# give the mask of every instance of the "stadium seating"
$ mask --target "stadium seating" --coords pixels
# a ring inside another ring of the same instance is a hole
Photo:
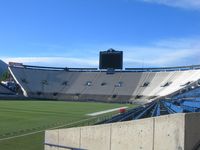
[[[1,94],[6,95],[13,95],[15,93],[13,92],[5,86],[4,85],[0,83],[0,95],[3,95]]]
[[[84,101],[88,100],[93,101],[118,102],[129,102],[146,103],[159,98],[164,97],[179,90],[183,89],[190,84],[200,79],[200,70],[196,69],[180,70],[168,70],[158,71],[154,70],[144,71],[116,71],[112,74],[108,74],[106,71],[98,70],[86,70],[72,69],[68,68],[67,70],[63,68],[55,69],[57,68],[46,68],[26,66],[17,67],[15,66],[9,66],[9,70],[14,77],[16,81],[21,87],[23,91],[24,95],[33,98],[53,99],[66,100],[77,100]]]
[[[8,69],[8,65],[4,62],[1,60],[0,61],[0,77],[2,77],[2,76]]]
[[[157,116],[169,114],[178,113],[196,112],[200,112],[200,87],[197,86],[195,89],[191,89],[182,93],[178,93],[180,94],[173,95],[169,98],[165,99],[162,98],[151,102],[146,104],[129,110],[123,113],[118,114],[110,118],[97,123],[97,124],[101,124],[117,122],[132,120],[144,118]]]

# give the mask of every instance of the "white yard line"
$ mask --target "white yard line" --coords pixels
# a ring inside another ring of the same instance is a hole
[[[48,129],[40,130],[28,133],[14,136],[9,137],[0,139],[0,141],[12,139],[20,137],[22,137],[35,134],[38,133],[44,132],[46,130],[51,130],[60,128],[64,127],[78,123],[83,122],[89,120],[91,120],[97,117],[93,117],[91,118],[85,119],[74,122],[73,122],[66,124],[54,127]]]
[[[95,119],[97,117],[92,117],[90,118],[89,118],[81,120],[74,122],[73,122],[66,124],[54,127],[48,129],[40,130],[24,134],[13,136],[0,139],[0,141],[8,140],[20,137],[22,137],[35,134],[38,133],[44,132],[46,130],[51,130],[60,128],[69,126],[70,125],[71,125],[83,122],[89,120]],[[95,116],[111,112],[116,111],[118,110],[128,108],[126,107],[121,107],[119,108],[111,109],[103,111],[93,113],[89,114],[86,115],[90,116]]]
[[[107,113],[117,111],[121,109],[126,109],[128,107],[118,107],[120,108],[111,109],[103,111],[92,113],[86,115],[90,116],[95,116]]]

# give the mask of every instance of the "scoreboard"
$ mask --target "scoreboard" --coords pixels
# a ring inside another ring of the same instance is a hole
[[[113,49],[110,49],[106,51],[100,51],[99,64],[99,69],[122,69],[123,67],[123,51],[117,51]]]

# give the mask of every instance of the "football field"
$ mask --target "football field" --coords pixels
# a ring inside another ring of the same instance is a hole
[[[120,107],[133,107],[133,105],[127,104],[112,104],[106,103],[84,102],[74,102],[52,101],[36,101],[32,100],[22,101],[10,101],[0,100],[0,150],[43,150],[44,136],[44,131],[47,129],[59,128],[88,125],[92,124],[100,119],[104,119],[107,115],[91,117],[86,114],[112,109]]]

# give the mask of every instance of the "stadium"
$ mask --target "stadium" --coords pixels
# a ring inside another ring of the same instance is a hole
[[[2,114],[8,115],[8,118],[13,119],[9,115],[13,115],[18,118],[23,116],[22,122],[16,122],[16,127],[12,126],[13,121],[8,121],[8,124],[1,125],[3,130],[0,134],[0,142],[4,149],[13,149],[10,147],[20,143],[20,138],[24,143],[24,150],[28,145],[36,149],[54,150],[59,149],[74,149],[78,150],[87,149],[116,149],[143,149],[148,150],[151,144],[153,150],[164,149],[160,143],[161,138],[165,141],[165,149],[178,150],[190,150],[191,149],[198,150],[199,146],[199,131],[197,125],[200,121],[200,85],[200,65],[172,67],[154,68],[127,68],[123,69],[123,52],[111,49],[100,52],[99,63],[99,68],[64,68],[24,65],[20,63],[9,62],[8,69],[5,67],[5,63],[1,62],[2,77],[7,72],[6,76],[2,82],[0,87],[1,107]],[[132,134],[128,134],[127,130],[130,130]],[[35,139],[35,143],[31,142]],[[27,123],[28,118],[30,119]]]
[[[0,5],[0,150],[200,150],[200,29],[200,0],[1,0]]]

